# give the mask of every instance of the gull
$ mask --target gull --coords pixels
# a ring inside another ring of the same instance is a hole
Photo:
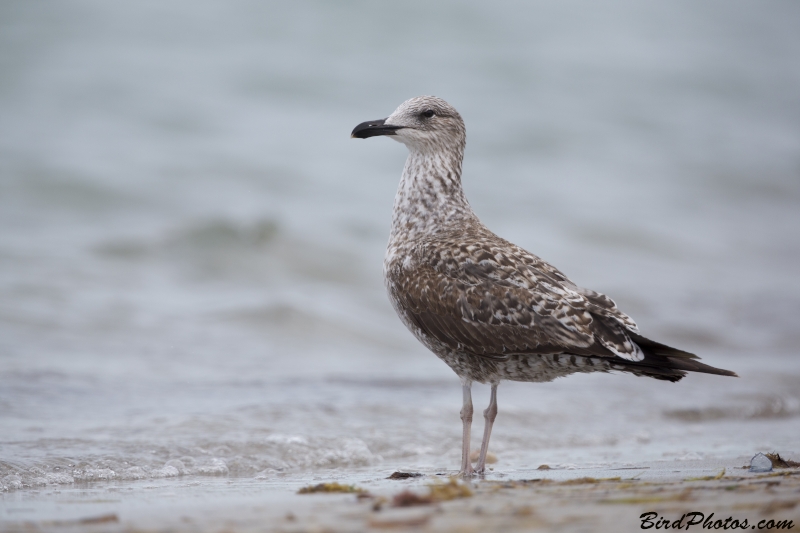
[[[578,372],[623,372],[676,383],[690,371],[736,377],[736,373],[700,363],[696,355],[642,337],[635,322],[603,294],[577,286],[559,270],[529,252],[491,232],[475,215],[462,189],[461,178],[466,136],[465,124],[457,111],[444,100],[429,95],[406,100],[386,119],[363,122],[354,128],[350,137],[362,139],[385,135],[406,145],[409,151],[394,201],[391,229],[383,266],[386,290],[397,315],[415,337],[455,372],[462,382],[463,402],[461,413],[463,428],[460,476],[484,474],[490,436],[497,413],[497,390],[499,381],[546,382]],[[490,406],[484,411],[485,425],[479,457],[474,470],[470,460],[470,435],[473,412],[471,388],[473,382],[491,384]]]

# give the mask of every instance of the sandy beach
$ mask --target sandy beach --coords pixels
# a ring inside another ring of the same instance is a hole
[[[448,532],[528,531],[612,532],[663,529],[663,520],[680,521],[683,530],[719,529],[716,521],[732,530],[800,527],[800,470],[779,468],[769,473],[751,473],[739,461],[685,461],[657,462],[613,469],[534,470],[507,474],[489,473],[485,479],[465,483],[436,472],[405,480],[390,480],[388,471],[339,472],[323,477],[262,480],[216,480],[200,483],[149,483],[133,498],[124,495],[134,487],[101,485],[22,494],[5,504],[14,507],[39,506],[42,514],[54,517],[27,521],[4,520],[0,525],[1,531],[238,532],[333,532],[401,530]],[[314,486],[335,483],[364,492],[297,494],[301,488]]]

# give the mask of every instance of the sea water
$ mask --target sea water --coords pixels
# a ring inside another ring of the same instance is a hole
[[[397,319],[383,291],[381,268],[394,192],[407,152],[389,139],[351,140],[348,133],[358,122],[387,116],[402,100],[421,94],[441,95],[461,111],[469,129],[463,184],[475,211],[490,228],[554,264],[579,284],[610,295],[650,338],[697,353],[709,364],[739,372],[740,379],[692,374],[676,385],[625,375],[581,375],[548,384],[502,384],[492,447],[495,473],[536,467],[579,468],[681,459],[747,458],[756,452],[800,453],[800,334],[800,68],[800,8],[796,3],[676,2],[665,4],[569,2],[400,2],[61,2],[49,5],[13,0],[0,5],[0,502],[0,520],[56,517],[54,493],[74,487],[114,487],[128,498],[146,497],[143,481],[174,487],[177,498],[194,483],[225,479],[257,483],[347,476],[349,472],[408,470],[453,473],[460,462],[460,386],[456,375],[414,340]],[[475,386],[475,440],[480,437],[487,387]]]

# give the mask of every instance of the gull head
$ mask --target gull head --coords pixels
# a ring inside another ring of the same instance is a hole
[[[406,145],[412,150],[463,149],[466,137],[464,122],[458,112],[446,102],[440,98],[432,96],[420,96],[405,101],[388,118],[364,122],[355,127],[351,134],[352,138],[367,138],[375,136],[388,136]]]

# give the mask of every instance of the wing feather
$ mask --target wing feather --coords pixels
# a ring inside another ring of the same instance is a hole
[[[636,324],[605,295],[576,286],[562,273],[541,259],[485,230],[475,235],[438,234],[416,244],[409,257],[394,264],[390,276],[393,296],[415,324],[429,335],[451,348],[494,358],[510,354],[542,354],[565,353],[611,357],[617,356],[634,362],[645,357],[629,334],[638,332]]]

